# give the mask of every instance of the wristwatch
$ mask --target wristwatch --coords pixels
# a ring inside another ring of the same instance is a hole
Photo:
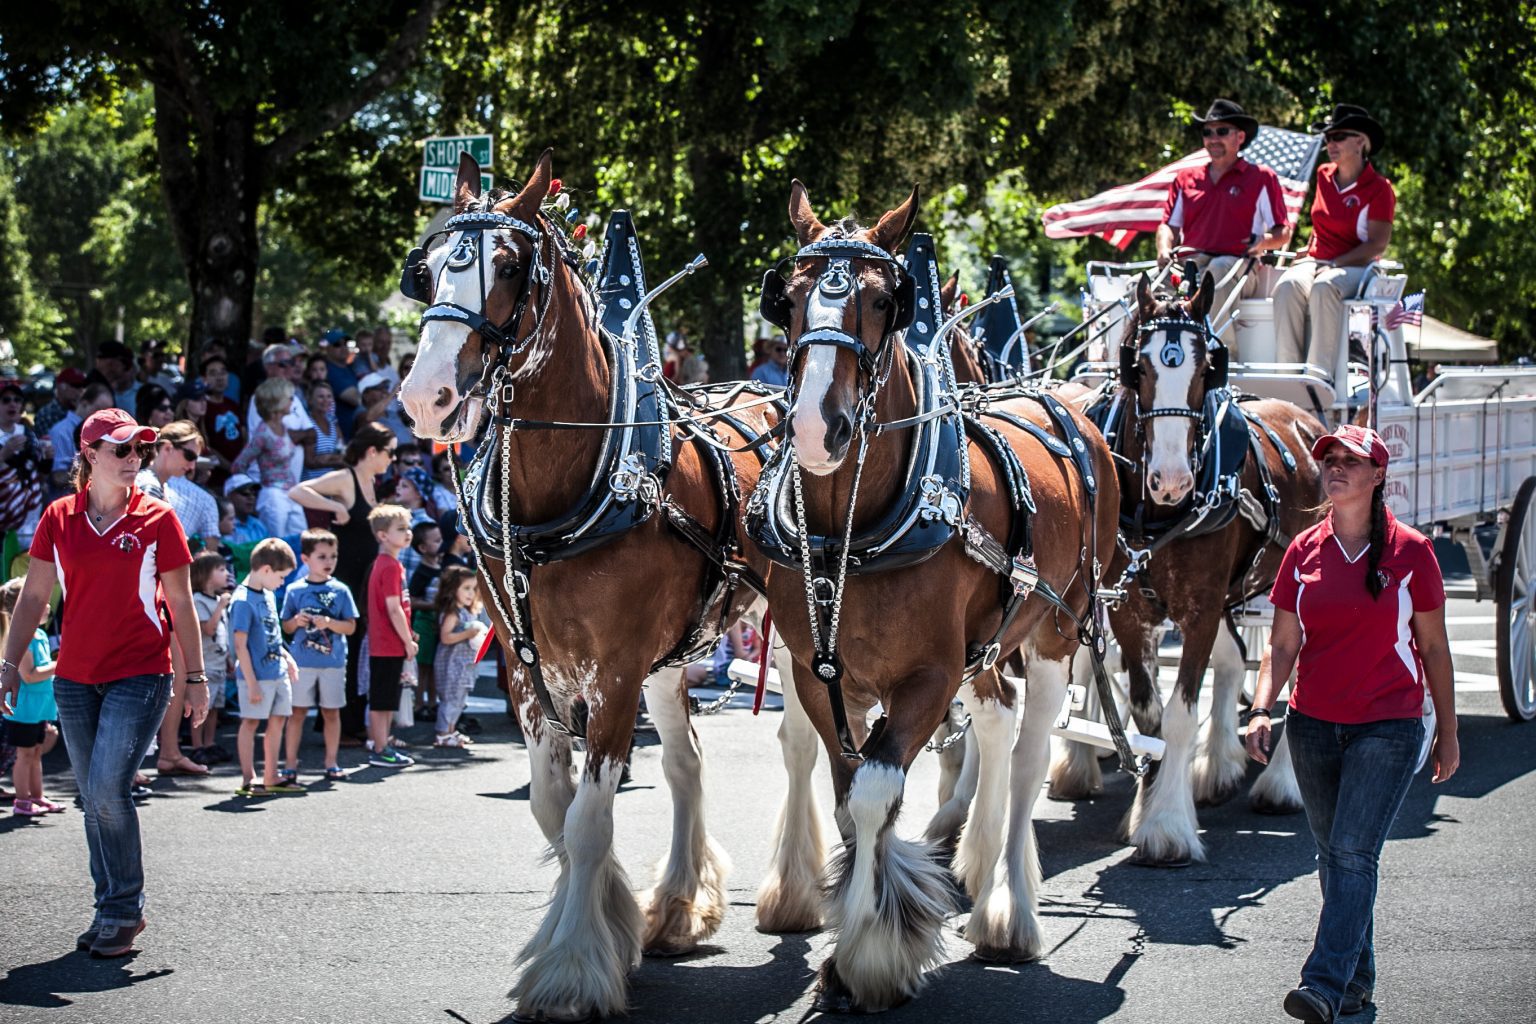
[[[191,685],[206,684],[208,680],[204,672],[191,673],[186,676],[184,680],[184,685]]]

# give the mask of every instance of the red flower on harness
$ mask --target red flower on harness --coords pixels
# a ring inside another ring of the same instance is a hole
[[[130,553],[139,550],[142,546],[140,541],[135,534],[126,532],[119,535],[112,543],[118,550],[126,553]]]

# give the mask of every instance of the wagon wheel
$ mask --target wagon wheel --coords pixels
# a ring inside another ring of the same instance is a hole
[[[1536,586],[1536,517],[1531,508],[1536,481],[1534,476],[1523,481],[1514,499],[1504,534],[1495,581],[1496,617],[1496,649],[1500,696],[1507,714],[1513,721],[1528,721],[1536,717],[1536,602],[1533,590]]]

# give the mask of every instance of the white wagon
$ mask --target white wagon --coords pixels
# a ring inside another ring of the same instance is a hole
[[[1392,455],[1385,497],[1395,516],[1431,535],[1449,536],[1465,549],[1479,600],[1492,598],[1496,606],[1496,658],[1501,699],[1510,718],[1522,722],[1536,717],[1536,518],[1531,506],[1536,486],[1536,365],[1446,367],[1417,391],[1409,373],[1409,351],[1402,328],[1386,329],[1386,315],[1404,295],[1407,279],[1398,265],[1384,261],[1374,266],[1355,297],[1349,300],[1336,367],[1276,363],[1272,300],[1267,297],[1238,300],[1231,311],[1213,316],[1213,325],[1233,349],[1232,384],[1250,393],[1292,401],[1330,423],[1366,418],[1381,434]],[[1091,263],[1084,296],[1085,318],[1115,302],[1128,309],[1135,277],[1156,264]],[[1112,372],[1120,327],[1107,329],[1076,375],[1089,379]],[[1265,609],[1254,607],[1241,616],[1251,664],[1261,650]],[[1267,295],[1280,275],[1279,267],[1259,265],[1262,292]]]

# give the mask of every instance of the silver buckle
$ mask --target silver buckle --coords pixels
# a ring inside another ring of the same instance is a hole
[[[1032,555],[1027,557],[1014,556],[1010,577],[1015,594],[1027,597],[1038,585],[1040,575],[1034,559]]]

